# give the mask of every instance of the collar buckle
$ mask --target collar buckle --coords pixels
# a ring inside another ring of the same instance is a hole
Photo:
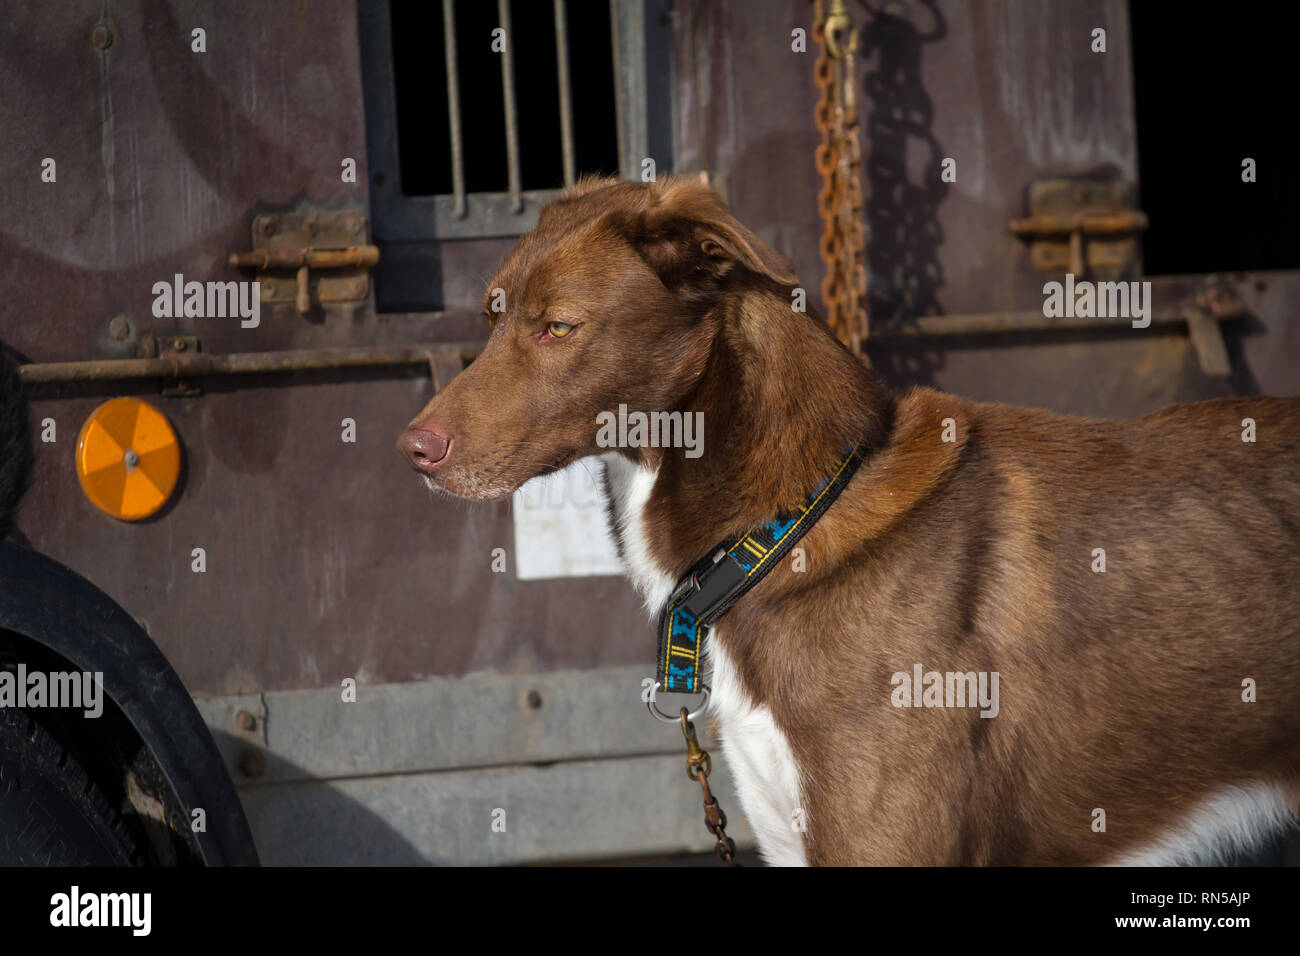
[[[689,573],[673,596],[673,606],[681,607],[705,625],[711,625],[734,603],[737,593],[746,582],[748,575],[746,571],[729,552],[723,551],[720,557],[703,566],[698,566]]]

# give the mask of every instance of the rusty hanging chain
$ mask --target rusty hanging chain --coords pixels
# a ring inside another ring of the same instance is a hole
[[[706,826],[716,839],[715,852],[723,863],[736,867],[734,841],[725,833],[726,817],[709,787],[708,778],[711,768],[711,756],[699,746],[694,726],[688,719],[687,709],[683,706],[680,711],[681,728],[688,747],[687,772],[689,778],[699,783],[703,794]]]
[[[817,171],[824,177],[817,204],[825,226],[819,252],[827,269],[821,288],[830,328],[855,354],[861,354],[868,332],[868,318],[865,306],[867,284],[860,170],[861,157],[855,93],[854,55],[858,36],[846,11],[844,0],[830,0],[831,11],[826,14],[823,0],[814,0],[814,39],[822,48],[815,65],[815,81],[822,94],[815,111],[815,123],[823,138],[815,153]]]

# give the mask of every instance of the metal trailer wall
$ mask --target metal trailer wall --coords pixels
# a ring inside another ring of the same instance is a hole
[[[652,628],[629,585],[616,576],[528,581],[490,571],[492,549],[514,546],[509,503],[472,506],[431,500],[391,449],[395,436],[432,393],[429,371],[415,366],[203,379],[201,395],[163,395],[156,380],[33,386],[33,421],[53,420],[58,440],[37,444],[37,479],[18,522],[26,541],[89,577],[145,625],[198,699],[239,785],[265,863],[518,862],[707,850],[696,794],[683,778],[677,731],[648,720],[638,695],[655,653]],[[154,282],[246,279],[226,258],[251,247],[254,216],[300,203],[370,214],[370,186],[395,174],[369,165],[359,6],[350,0],[262,4],[129,0],[108,5],[109,44],[96,30],[106,5],[82,2],[13,5],[0,25],[0,210],[0,336],[34,364],[132,356],[143,335],[197,337],[205,354],[479,340],[479,284],[514,240],[498,238],[387,245],[364,300],[297,312],[291,301],[265,309],[257,329],[230,319],[154,318]],[[1041,313],[1043,278],[1007,223],[1023,215],[1030,181],[1098,171],[1136,183],[1135,124],[1124,4],[1118,0],[1052,5],[1007,1],[977,4],[908,2],[864,24],[858,61],[874,314]],[[810,291],[820,287],[811,38],[807,54],[791,51],[791,30],[811,27],[811,5],[775,0],[625,2],[644,33],[671,50],[671,156],[659,156],[659,171],[708,172],[744,223],[794,260]],[[1295,393],[1300,340],[1285,321],[1300,292],[1297,273],[1224,276],[1248,317],[1247,336],[1228,329],[1234,376],[1207,376],[1181,323],[1136,332],[939,336],[872,341],[872,361],[891,380],[1065,412],[1131,417],[1169,403],[1251,390]],[[163,513],[138,524],[121,524],[95,510],[79,489],[72,458],[80,423],[108,396],[144,396],[167,414],[185,447],[181,489]],[[377,312],[374,282],[419,287],[437,269],[439,312]],[[1156,308],[1174,316],[1191,308],[1203,277],[1156,281]],[[1094,57],[1079,38],[1104,23],[1113,55]],[[748,835],[726,780],[719,791],[743,844]],[[942,157],[958,159],[956,183],[931,175]],[[358,681],[357,703],[340,702],[343,679]],[[40,181],[43,158],[57,160],[57,182]],[[356,443],[340,441],[342,419],[356,420]],[[341,162],[356,159],[357,183],[341,181]],[[206,30],[206,53],[192,51],[192,29]],[[202,547],[207,571],[192,572],[192,549]]]

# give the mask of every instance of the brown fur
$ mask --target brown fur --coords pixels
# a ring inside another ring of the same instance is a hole
[[[717,543],[797,502],[834,466],[845,444],[866,436],[872,451],[846,491],[804,539],[807,573],[779,567],[727,614],[719,636],[753,700],[767,706],[790,741],[804,779],[807,857],[814,863],[1096,863],[1139,848],[1224,783],[1300,783],[1300,399],[1233,399],[1172,408],[1124,424],[967,401],[922,388],[893,396],[813,318],[791,311],[792,266],[736,221],[711,191],[686,179],[648,185],[588,179],[546,210],[488,286],[505,289],[507,305],[481,358],[431,401],[411,425],[452,439],[447,459],[426,473],[447,490],[470,497],[501,497],[535,475],[596,452],[597,412],[614,409],[704,411],[704,456],[687,460],[680,449],[634,449],[623,452],[661,469],[645,513],[656,560],[676,578]],[[985,720],[975,708],[893,708],[889,676],[918,662],[927,670],[1000,672],[1001,714]],[[552,320],[578,325],[559,341],[538,341]],[[1245,677],[1258,682],[1258,703],[1240,700]],[[1240,440],[1245,417],[1257,421],[1258,442]],[[1095,807],[1107,810],[1107,832],[1090,829]],[[1107,571],[1092,572],[1093,548],[1105,548]],[[947,418],[955,421],[957,442],[940,440]]]

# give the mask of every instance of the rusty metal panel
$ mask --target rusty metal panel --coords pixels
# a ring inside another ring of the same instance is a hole
[[[37,479],[18,522],[30,544],[83,572],[143,622],[195,694],[228,694],[336,685],[345,676],[364,682],[397,682],[482,669],[516,672],[635,663],[651,655],[653,638],[630,588],[620,579],[523,583],[489,572],[490,548],[512,541],[508,504],[472,509],[430,501],[391,448],[394,437],[431,394],[429,374],[416,368],[208,379],[199,398],[163,397],[154,381],[34,387],[33,419],[55,421],[58,441],[37,444]],[[112,5],[106,50],[91,41],[103,4],[21,5],[0,23],[0,65],[10,89],[0,104],[6,134],[0,181],[0,285],[0,336],[32,362],[120,358],[132,353],[108,331],[112,318],[123,315],[132,331],[193,335],[212,353],[402,344],[478,338],[483,331],[463,315],[375,315],[373,302],[319,306],[299,317],[292,300],[264,309],[257,329],[226,318],[154,318],[152,285],[178,274],[197,281],[246,279],[225,260],[249,247],[253,217],[306,200],[321,207],[368,211],[366,148],[355,3],[348,1],[205,5],[139,0]],[[73,469],[73,450],[80,423],[107,396],[145,397],[164,411],[181,437],[185,459],[179,495],[153,520],[129,526],[102,515],[82,496]],[[441,263],[467,289],[501,253],[499,242],[467,261]],[[57,182],[41,184],[41,159],[56,159]],[[341,441],[342,419],[356,420],[356,443]],[[193,548],[205,549],[206,573],[191,571]],[[356,159],[357,182],[343,182],[341,163]],[[206,31],[206,54],[190,48],[195,28]]]

